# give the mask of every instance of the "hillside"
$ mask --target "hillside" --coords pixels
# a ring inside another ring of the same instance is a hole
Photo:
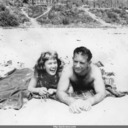
[[[121,4],[119,0],[109,0],[106,2],[103,0],[97,0],[93,1],[93,0],[89,1],[85,0],[53,0],[53,3],[37,3],[31,3],[27,0],[17,0],[13,3],[9,0],[0,0],[0,26],[5,27],[35,27],[41,25],[39,26],[58,27],[106,27],[110,27],[127,26],[128,24],[128,17],[127,4],[123,3],[122,2]],[[128,3],[126,0],[124,2]]]
[[[2,2],[0,5],[0,26],[5,27],[17,27],[25,23],[25,22],[29,22],[29,19],[22,13],[21,8],[17,7],[19,6],[15,6],[9,5],[11,6],[6,6],[6,4]]]

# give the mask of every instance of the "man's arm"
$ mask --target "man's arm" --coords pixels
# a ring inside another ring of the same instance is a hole
[[[101,72],[99,68],[94,66],[92,70],[92,76],[94,79],[94,89],[96,93],[97,94],[92,97],[88,99],[92,106],[93,105],[94,105],[100,102],[105,98],[106,94],[105,88],[105,84],[104,84]]]
[[[75,101],[75,99],[71,97],[67,94],[67,91],[69,87],[70,82],[70,78],[72,74],[72,68],[71,67],[67,67],[65,68],[64,68],[62,73],[58,84],[57,93],[56,93],[59,100],[64,103],[68,105],[69,105]]]

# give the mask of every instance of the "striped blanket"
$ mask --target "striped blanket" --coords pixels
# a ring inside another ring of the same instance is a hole
[[[128,94],[128,92],[124,92],[118,91],[116,86],[115,79],[115,73],[113,72],[107,72],[105,69],[104,65],[99,61],[96,63],[95,63],[100,69],[102,74],[102,78],[103,78],[106,89],[106,93],[107,95],[106,96],[120,97],[124,96]]]

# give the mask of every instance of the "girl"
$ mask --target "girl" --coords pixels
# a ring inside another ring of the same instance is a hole
[[[58,54],[56,52],[52,51],[48,51],[43,53],[42,53],[38,60],[37,61],[37,62],[34,68],[34,73],[33,77],[30,82],[28,88],[28,89],[31,93],[36,94],[41,97],[46,98],[46,97],[54,95],[56,92],[57,86],[59,79],[60,72],[62,68],[60,59],[58,58]]]

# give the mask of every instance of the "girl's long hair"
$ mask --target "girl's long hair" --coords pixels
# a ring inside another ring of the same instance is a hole
[[[38,60],[37,61],[36,65],[34,67],[34,74],[37,79],[42,77],[46,72],[45,68],[44,67],[45,62],[50,59],[56,59],[57,61],[58,66],[57,73],[60,72],[61,68],[62,70],[62,65],[61,61],[58,57],[58,56],[57,52],[53,51],[45,51],[47,52],[42,52]]]

